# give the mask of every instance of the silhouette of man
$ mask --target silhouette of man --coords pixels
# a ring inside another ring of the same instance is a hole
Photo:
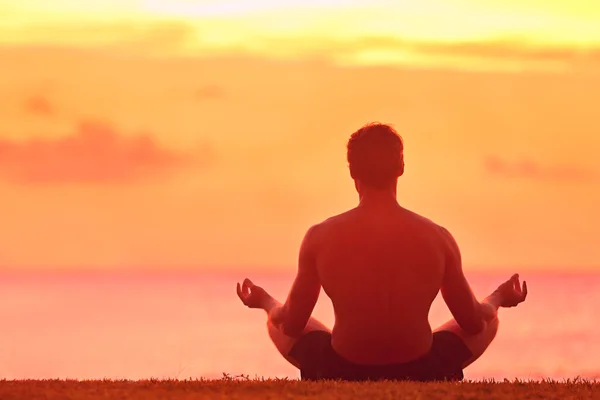
[[[280,353],[301,372],[302,380],[337,379],[354,381],[387,379],[392,380],[462,380],[464,368],[480,357],[493,340],[498,330],[498,308],[513,307],[527,299],[527,284],[523,282],[522,288],[517,273],[481,302],[477,301],[463,273],[458,245],[447,230],[428,219],[400,206],[396,197],[397,179],[404,174],[403,140],[390,125],[374,123],[363,127],[351,135],[347,147],[349,169],[359,196],[359,206],[311,227],[307,232],[300,248],[297,274],[286,302],[282,305],[264,290],[247,279],[236,287],[238,295],[246,307],[264,309],[268,315],[268,333]],[[311,316],[322,286],[333,303],[335,323],[331,331]],[[440,290],[454,318],[432,332],[428,319],[431,305]]]

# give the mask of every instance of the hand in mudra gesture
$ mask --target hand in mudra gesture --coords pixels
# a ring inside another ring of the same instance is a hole
[[[243,303],[245,305],[250,308],[264,308],[269,300],[270,296],[263,288],[254,284],[253,282],[246,278],[241,285],[237,282],[237,292],[238,296]]]
[[[499,306],[508,308],[517,306],[519,304],[525,301],[528,293],[527,285],[525,280],[521,286],[519,279],[519,275],[515,274],[507,281],[502,284],[495,290],[494,295],[499,297]]]

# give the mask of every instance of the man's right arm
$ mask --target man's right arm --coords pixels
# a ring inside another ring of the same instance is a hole
[[[454,238],[445,228],[441,228],[445,244],[445,268],[441,291],[444,300],[456,321],[461,328],[467,332],[473,334],[478,334],[485,328],[488,315],[486,315],[481,303],[478,302],[464,274],[462,267],[462,261],[459,248]]]

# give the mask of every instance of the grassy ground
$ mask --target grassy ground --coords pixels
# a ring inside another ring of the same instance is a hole
[[[423,400],[434,399],[561,399],[565,400],[578,399],[600,399],[600,382],[595,383],[576,380],[561,382],[503,382],[423,383],[401,382],[345,383],[332,382],[314,383],[301,382],[293,380],[245,380],[223,379],[224,380],[162,381],[65,381],[57,380],[35,381],[0,381],[0,400],[90,400],[103,399],[159,400],[174,399],[182,400],[201,399],[213,400],[236,399],[280,399],[285,400],[308,399],[339,400],[368,399],[375,400],[418,399]]]

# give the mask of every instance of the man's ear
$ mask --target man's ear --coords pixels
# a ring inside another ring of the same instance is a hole
[[[355,180],[356,180],[355,172],[351,165],[349,165],[349,169],[351,178]]]
[[[399,161],[398,171],[397,173],[398,177],[402,176],[404,174],[405,168],[404,158],[403,155],[402,155]]]

